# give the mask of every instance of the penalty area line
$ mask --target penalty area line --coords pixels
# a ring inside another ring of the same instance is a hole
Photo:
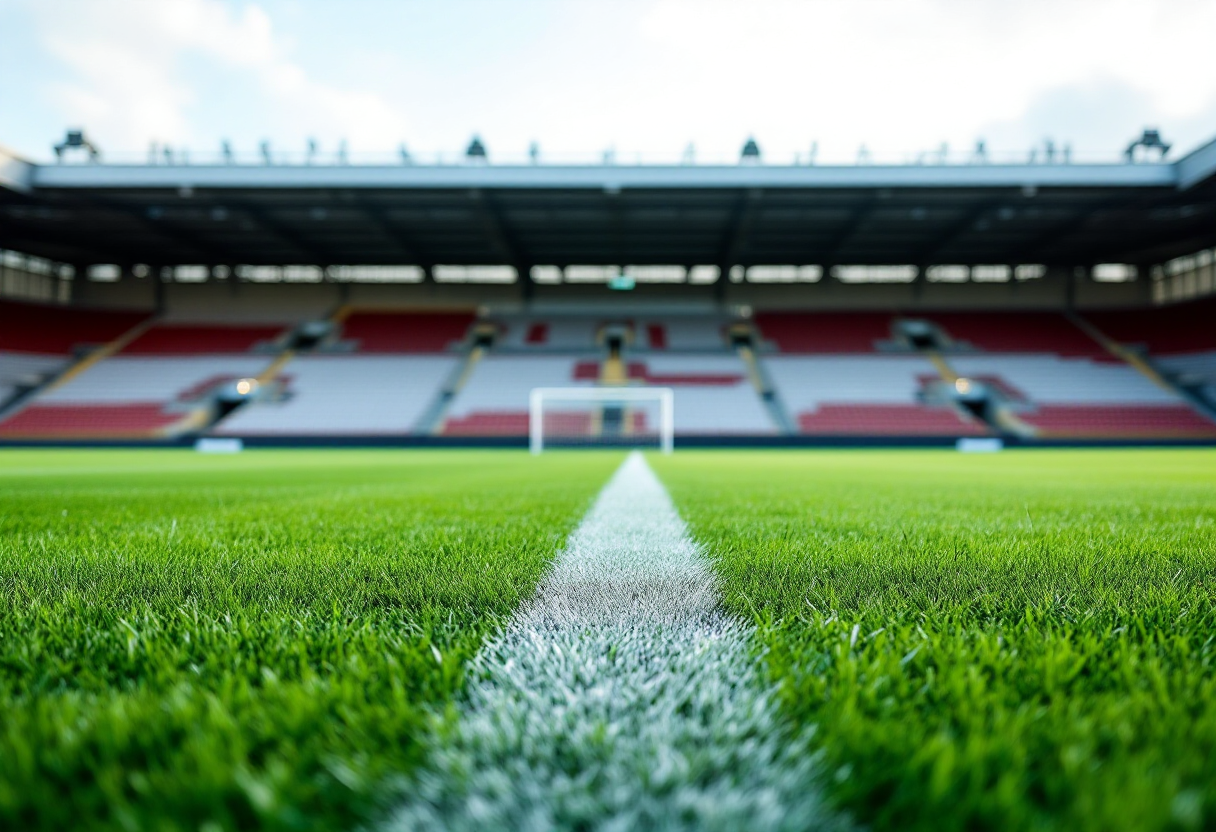
[[[784,732],[770,693],[761,682],[753,649],[754,628],[724,614],[714,573],[642,455],[634,451],[614,474],[557,558],[535,594],[474,659],[462,708],[450,730],[439,733],[425,766],[385,827],[390,830],[577,829],[801,830],[842,828],[842,820],[824,807],[816,782],[814,756]]]

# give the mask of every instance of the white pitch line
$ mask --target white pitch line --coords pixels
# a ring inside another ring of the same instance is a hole
[[[452,728],[437,739],[427,765],[387,827],[392,830],[556,830],[779,830],[836,829],[842,821],[823,808],[814,777],[814,757],[782,731],[774,703],[758,677],[752,629],[722,613],[715,577],[643,456],[634,452],[607,484],[534,596],[475,659],[465,705]]]

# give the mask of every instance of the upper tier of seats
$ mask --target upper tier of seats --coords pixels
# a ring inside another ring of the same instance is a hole
[[[908,316],[928,320],[938,325],[950,339],[986,352],[1001,353],[1052,353],[1065,357],[1083,357],[1101,360],[1113,360],[1104,348],[1062,314],[1046,312],[986,312],[970,313],[928,313]]]
[[[284,327],[277,325],[219,325],[165,324],[161,323],[148,328],[123,349],[122,355],[193,355],[238,353],[247,352],[260,343],[272,342],[283,333]]]
[[[500,348],[526,350],[574,351],[596,349],[598,335],[606,325],[621,325],[630,332],[629,348],[636,351],[695,351],[721,349],[725,346],[724,321],[716,316],[672,316],[664,318],[643,317],[616,319],[608,317],[554,315],[544,316],[496,316],[491,320],[499,326],[499,336],[496,343]]]
[[[75,308],[24,303],[0,300],[0,351],[30,353],[49,355],[70,355],[77,345],[99,345],[109,343],[148,317],[146,313]]]
[[[885,313],[852,312],[836,313],[782,312],[757,312],[754,319],[762,338],[773,343],[781,353],[796,354],[867,353],[875,351],[877,342],[891,339],[891,316]]]
[[[251,355],[203,356],[151,357],[119,356],[105,359],[60,386],[41,394],[39,403],[73,405],[108,404],[164,404],[176,401],[185,393],[196,390],[209,379],[255,377],[267,367],[269,357]]]
[[[937,325],[948,338],[960,348],[1003,353],[1054,353],[1060,356],[1111,359],[1104,348],[1060,313],[1036,312],[981,312],[977,313],[931,312],[910,314],[901,317],[926,320]],[[787,354],[854,354],[875,352],[881,344],[892,344],[895,340],[895,325],[900,316],[889,313],[845,313],[757,312],[755,322],[763,338],[776,346],[779,352]]]
[[[476,319],[472,312],[382,312],[360,311],[349,314],[342,322],[342,340],[356,342],[357,351],[364,353],[397,354],[408,353],[440,353],[453,348],[463,340]]]
[[[1216,351],[1216,298],[1207,298],[1180,304],[1149,309],[1092,313],[1086,313],[1085,317],[1107,336],[1126,345],[1143,345],[1154,355],[1178,354]]]

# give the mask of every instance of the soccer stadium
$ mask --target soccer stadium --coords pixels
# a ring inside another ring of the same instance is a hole
[[[434,158],[405,150],[373,157],[222,146],[212,155],[156,144],[145,154],[112,155],[88,129],[73,127],[38,154],[0,148],[0,827],[27,830],[1201,830],[1216,826],[1216,124],[1195,147],[1171,147],[1166,124],[1111,138],[1119,150],[1095,161],[1049,142],[1014,158],[985,148],[884,159],[779,158],[750,136],[726,159],[644,159],[611,152],[579,159],[500,155],[482,134]]]

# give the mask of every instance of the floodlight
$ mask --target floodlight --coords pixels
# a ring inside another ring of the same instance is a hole
[[[474,135],[471,140],[465,152],[466,158],[471,161],[488,161],[488,156],[486,148],[479,136]]]
[[[1162,161],[1170,150],[1171,145],[1163,141],[1157,128],[1145,128],[1141,136],[1130,144],[1126,151],[1127,162],[1135,162],[1135,152],[1138,147],[1142,147],[1147,151],[1156,149],[1160,152],[1159,157]]]
[[[84,150],[88,155],[90,161],[97,161],[100,157],[100,151],[85,135],[84,131],[80,129],[71,129],[66,132],[65,140],[53,147],[57,160],[62,161],[64,152],[73,149]]]
[[[761,152],[757,143],[753,137],[749,137],[742,148],[740,162],[759,162],[761,159]]]

